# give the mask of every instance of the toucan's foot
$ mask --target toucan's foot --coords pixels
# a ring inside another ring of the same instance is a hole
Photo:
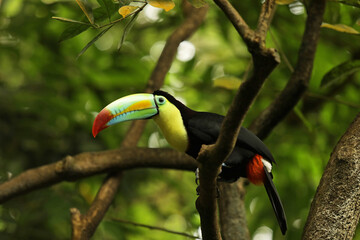
[[[198,167],[195,171],[195,178],[196,176],[195,181],[196,185],[199,185],[199,169]]]

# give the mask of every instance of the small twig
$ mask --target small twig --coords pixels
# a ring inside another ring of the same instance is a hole
[[[355,103],[350,102],[335,98],[336,97],[330,97],[314,93],[310,92],[306,92],[305,95],[311,97],[325,100],[330,101],[331,101],[348,106],[354,108],[360,109],[360,105]]]
[[[129,14],[125,17],[118,19],[106,24],[99,26],[92,26],[96,29],[98,29],[103,28],[108,26],[113,25],[131,16],[140,12],[144,9],[147,4],[148,3],[144,3],[143,5],[133,12]]]
[[[91,23],[83,22],[71,19],[61,17],[53,16],[52,15],[52,19],[64,22],[73,23],[84,25],[93,26]]]
[[[237,31],[243,39],[245,43],[247,43],[251,42],[254,37],[255,34],[253,30],[249,27],[245,21],[238,12],[231,4],[228,0],[214,0],[214,1],[222,10],[227,16],[229,20],[230,20]]]
[[[310,1],[310,5],[308,11],[308,16],[306,21],[306,25],[299,51],[298,61],[292,74],[286,86],[280,94],[258,117],[251,125],[250,129],[262,139],[266,137],[271,131],[294,107],[303,96],[308,87],[308,84],[311,76],[314,58],[320,33],[320,28],[325,10],[326,0],[319,0],[315,1]]]
[[[293,71],[294,73],[294,68],[291,64],[285,53],[282,49],[281,46],[272,32],[270,28],[269,31],[269,32],[272,40],[276,48],[279,52],[286,65],[292,74]]]
[[[275,0],[265,0],[265,1],[262,5],[261,11],[260,15],[258,19],[258,23],[256,31],[258,34],[261,40],[260,40],[262,44],[265,44],[266,35],[269,28],[276,9],[276,7]]]
[[[180,235],[183,236],[196,239],[200,239],[199,237],[195,236],[182,232],[175,231],[160,227],[143,224],[138,223],[126,220],[114,218],[109,218],[113,221],[126,224],[133,225],[133,226],[147,228],[153,230],[157,230],[165,232],[172,234]]]

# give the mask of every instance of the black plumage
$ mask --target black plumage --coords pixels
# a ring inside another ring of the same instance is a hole
[[[196,159],[203,144],[209,145],[215,143],[219,135],[224,116],[212,113],[195,111],[187,107],[172,96],[166,92],[158,90],[154,92],[154,95],[162,95],[178,108],[181,114],[188,137],[188,145],[186,153]],[[236,144],[232,153],[224,163],[218,178],[219,181],[232,182],[236,181],[241,177],[247,177],[247,164],[258,154],[265,160],[267,160],[270,164],[275,163],[274,157],[266,146],[257,136],[247,129],[242,127],[238,136]],[[273,208],[283,234],[285,234],[287,229],[286,218],[282,203],[274,185],[272,179],[272,175],[264,165],[265,177],[263,182]]]

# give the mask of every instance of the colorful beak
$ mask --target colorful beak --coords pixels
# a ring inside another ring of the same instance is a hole
[[[93,124],[92,132],[94,137],[102,130],[110,126],[121,122],[139,119],[145,119],[150,118],[158,113],[158,108],[155,102],[154,95],[152,94],[133,94],[116,100],[108,105],[103,109],[100,112],[96,117]]]

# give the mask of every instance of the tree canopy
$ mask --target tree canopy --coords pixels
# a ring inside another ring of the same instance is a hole
[[[2,184],[28,170],[50,165],[60,172],[58,160],[74,158],[79,165],[88,158],[116,159],[115,155],[129,154],[128,161],[132,161],[130,152],[152,148],[146,154],[149,159],[158,154],[169,154],[169,165],[154,165],[141,168],[126,166],[119,179],[119,188],[109,209],[94,234],[94,239],[186,239],[185,236],[167,232],[163,229],[199,236],[200,216],[194,204],[197,198],[194,172],[172,169],[172,160],[183,157],[165,149],[169,146],[153,122],[147,123],[136,147],[123,142],[131,123],[125,123],[106,130],[94,140],[91,133],[92,123],[97,112],[110,102],[125,95],[152,89],[160,83],[148,83],[157,74],[164,74],[164,83],[159,86],[173,94],[193,109],[226,115],[238,88],[257,70],[268,67],[254,60],[254,53],[224,12],[217,2],[198,0],[188,1],[114,1],[5,0],[0,2],[0,130],[0,180]],[[274,167],[274,181],[284,204],[289,226],[286,238],[282,236],[263,187],[245,184],[246,194],[244,198],[247,226],[254,239],[300,239],[312,200],[332,151],[360,110],[360,44],[360,13],[358,0],[327,1],[310,79],[299,102],[272,131],[259,133],[277,161]],[[73,171],[60,180],[53,179],[46,187],[3,201],[0,207],[0,239],[56,239],[67,239],[71,237],[72,225],[69,209],[78,209],[82,214],[87,212],[113,165],[104,163],[103,169],[82,175]],[[270,16],[271,23],[265,36],[266,49],[275,49],[281,61],[275,65],[244,119],[243,126],[255,129],[258,117],[279,95],[289,81],[297,64],[311,1],[291,1],[278,0]],[[231,1],[251,30],[259,27],[258,18],[264,5],[263,1]],[[174,61],[161,55],[164,47],[169,46],[172,39],[178,39],[180,47],[175,46]],[[171,68],[163,72],[166,67],[158,65],[160,57]],[[142,224],[163,228],[157,230],[135,225]],[[188,158],[182,169],[187,170],[192,163]],[[86,155],[87,151],[103,155]],[[360,239],[358,231],[353,239]],[[116,152],[99,152],[112,149]]]

